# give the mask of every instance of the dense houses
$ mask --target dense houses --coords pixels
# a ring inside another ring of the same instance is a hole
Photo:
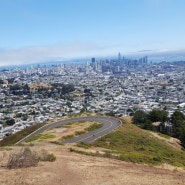
[[[8,70],[4,70],[0,72],[0,139],[9,134],[16,132],[32,125],[41,123],[48,120],[66,115],[78,113],[85,111],[92,112],[97,112],[103,114],[112,113],[118,116],[132,114],[139,109],[147,112],[153,109],[163,109],[168,111],[170,116],[176,109],[180,109],[185,115],[185,62],[164,62],[151,64],[147,62],[147,57],[137,60],[124,59],[119,58],[118,60],[96,60],[92,57],[92,62],[88,62],[80,65],[61,65],[61,64],[49,66],[46,65],[30,66],[26,68],[19,68]]]

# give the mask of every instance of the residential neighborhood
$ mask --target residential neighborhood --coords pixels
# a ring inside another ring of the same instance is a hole
[[[149,62],[147,57],[136,59],[127,59],[119,55],[117,59],[102,59],[97,60],[93,58],[85,63],[81,64],[62,64],[29,66],[25,68],[18,67],[11,69],[5,69],[0,72],[0,140],[8,135],[19,131],[34,124],[38,124],[48,120],[72,114],[83,112],[93,112],[103,114],[113,114],[116,116],[132,115],[136,110],[141,110],[148,112],[154,109],[159,109],[166,110],[170,117],[177,108],[185,115],[185,62],[181,61],[175,62],[165,62],[155,63]]]

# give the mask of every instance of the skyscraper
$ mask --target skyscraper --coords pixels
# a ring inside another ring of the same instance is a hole
[[[92,58],[91,62],[92,60],[92,63],[95,63],[95,58]]]
[[[121,53],[119,51],[118,56],[118,60],[120,63],[121,59]]]
[[[147,64],[147,61],[148,59],[146,55],[144,58],[143,56],[143,64]]]
[[[91,61],[91,68],[92,66],[94,70],[95,69],[96,63],[96,62],[95,58],[92,58]]]

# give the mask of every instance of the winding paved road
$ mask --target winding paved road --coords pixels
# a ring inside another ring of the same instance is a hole
[[[117,128],[121,125],[121,121],[118,119],[112,117],[96,116],[89,116],[85,117],[76,117],[64,120],[49,124],[45,125],[32,133],[24,138],[15,144],[19,144],[24,141],[38,135],[48,129],[56,128],[70,123],[82,121],[90,121],[102,123],[103,125],[101,128],[97,129],[73,138],[68,140],[65,140],[64,143],[80,143],[78,142],[90,143],[99,138],[111,132]]]

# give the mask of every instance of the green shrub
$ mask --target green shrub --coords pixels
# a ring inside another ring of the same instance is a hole
[[[55,155],[51,153],[52,154],[47,153],[44,149],[41,154],[39,156],[39,160],[42,161],[47,161],[52,162],[56,160],[56,156]]]
[[[73,138],[74,136],[72,133],[71,135],[67,135],[62,137],[62,139],[66,140],[69,139]]]
[[[87,132],[83,131],[76,131],[75,133],[76,137],[77,135],[81,135]]]
[[[88,131],[93,131],[94,130],[102,127],[102,124],[98,123],[93,123],[93,124],[89,126],[89,127],[84,130]]]
[[[89,149],[90,146],[91,145],[83,142],[78,143],[76,146],[81,147],[87,149]]]

